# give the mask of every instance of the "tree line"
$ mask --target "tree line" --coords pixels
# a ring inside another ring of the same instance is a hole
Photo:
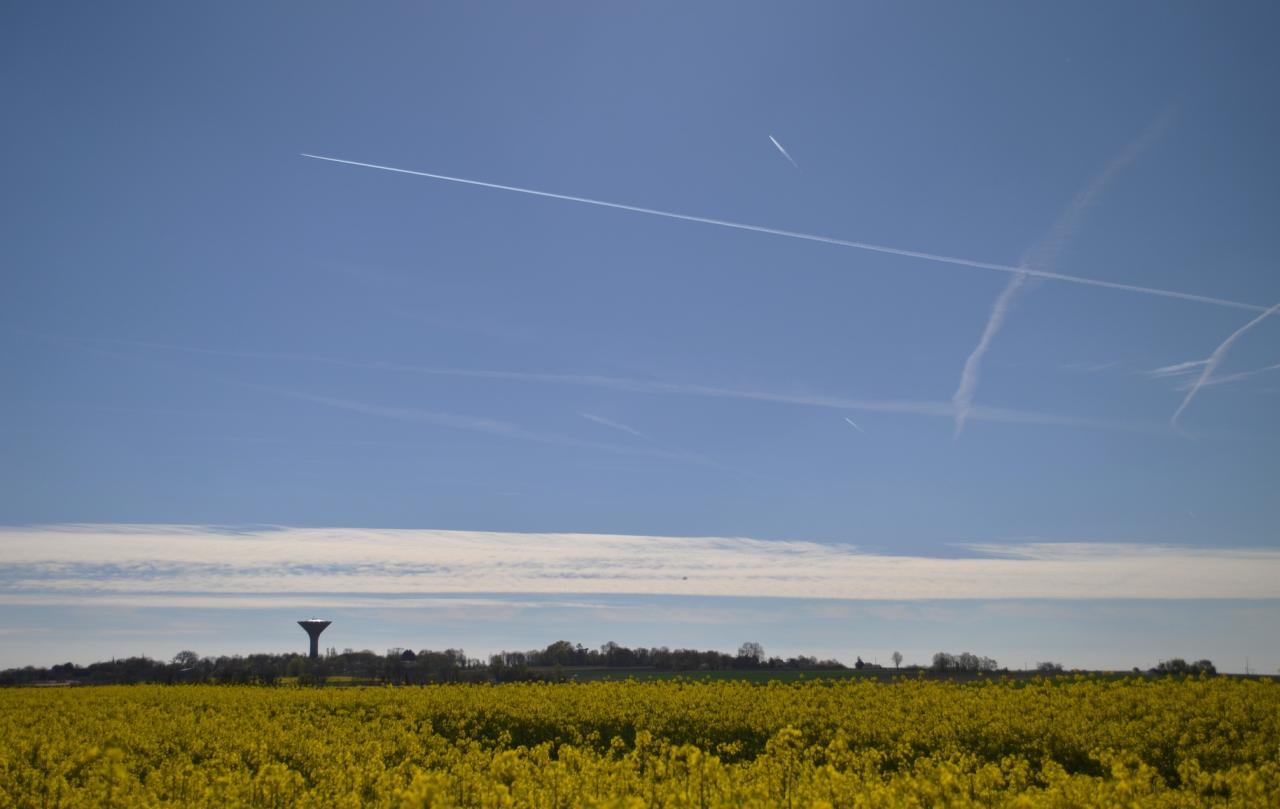
[[[640,668],[667,671],[845,669],[845,664],[833,659],[821,660],[816,657],[802,655],[785,658],[767,656],[759,642],[743,642],[736,655],[714,650],[672,649],[665,647],[642,647],[630,648],[610,641],[597,649],[560,640],[544,648],[520,652],[504,652],[491,656],[490,665],[496,669],[509,670],[579,667],[602,668]]]
[[[430,650],[388,649],[385,654],[347,649],[340,653],[331,649],[314,661],[298,653],[206,656],[184,649],[167,662],[139,656],[81,665],[66,663],[45,668],[31,666],[0,671],[0,686],[61,682],[84,684],[175,683],[277,684],[281,681],[307,683],[343,681],[412,684],[440,682],[497,682],[562,679],[565,670],[586,668],[688,672],[726,670],[797,670],[846,669],[842,662],[803,655],[785,658],[766,656],[759,643],[744,643],[736,655],[711,650],[629,647],[610,642],[596,649],[560,639],[544,648],[517,652],[503,651],[484,660],[468,657],[462,649]]]
[[[203,656],[185,649],[166,662],[140,656],[116,659],[81,666],[70,662],[45,668],[31,666],[0,671],[0,686],[30,685],[46,683],[107,684],[143,683],[305,684],[376,683],[409,684],[543,680],[552,681],[569,678],[576,669],[603,669],[625,674],[630,670],[682,672],[735,671],[809,671],[880,670],[880,666],[859,659],[851,668],[837,660],[801,655],[785,658],[767,655],[759,642],[744,642],[735,654],[718,651],[659,647],[627,647],[610,641],[595,649],[560,639],[541,649],[493,654],[486,660],[469,657],[460,649],[443,650],[392,648],[383,653],[345,649],[340,653],[332,648],[314,661],[298,653]],[[958,654],[937,652],[930,666],[907,666],[907,671],[953,674],[1003,671],[994,659],[965,652]],[[1191,663],[1174,657],[1148,670],[1153,674],[1216,674],[1215,666],[1206,659]],[[1065,671],[1060,663],[1045,662],[1037,664],[1038,673],[1050,675]],[[893,653],[894,672],[901,670],[902,654]]]

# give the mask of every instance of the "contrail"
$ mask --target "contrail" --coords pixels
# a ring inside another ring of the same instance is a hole
[[[768,134],[769,139],[778,150],[795,168],[799,169],[799,167],[795,160],[791,157],[785,148],[770,134]]]
[[[337,409],[401,421],[425,423],[456,430],[484,433],[538,443],[687,463],[738,474],[738,470],[692,452],[591,441],[563,435],[530,430],[516,424],[487,417],[428,410],[415,407],[393,406],[309,393],[288,388],[242,381],[194,368],[188,364],[180,365],[94,347],[76,338],[42,335],[48,338],[78,343],[87,351],[132,362],[140,361],[184,374],[193,375],[225,385],[301,400]],[[349,367],[400,371],[405,370],[382,363],[362,364],[328,358],[288,353],[267,353],[226,351],[139,341],[104,339],[96,342],[141,346],[210,355],[291,361],[305,361]]]
[[[619,203],[456,177],[310,154],[302,153],[303,157],[337,163],[423,177],[467,185],[530,195],[733,229],[930,261],[946,264],[1015,274],[1022,273],[1038,278],[1132,292],[1142,294],[1252,311],[1264,311],[1265,307],[1254,304],[1195,294],[1102,280],[929,253],[762,226],[672,212]]]
[[[1045,269],[1054,266],[1085,212],[1102,193],[1118,173],[1135,159],[1167,126],[1172,111],[1166,111],[1150,125],[1082,189],[1055,221],[1046,235],[1030,248],[1019,263],[1023,268]],[[966,360],[959,385],[953,397],[955,410],[955,435],[959,437],[970,410],[979,379],[981,361],[1001,327],[1014,298],[1025,282],[1028,273],[1024,272],[1014,276],[996,299],[979,342]]]
[[[1280,309],[1280,301],[1272,306],[1246,324],[1235,331],[1215,349],[1205,363],[1201,373],[1170,420],[1170,425],[1176,428],[1180,417],[1198,392],[1209,380],[1214,370],[1226,354],[1232,344],[1244,333],[1260,322]]]
[[[952,399],[952,404],[955,411],[955,436],[959,436],[972,409],[972,405],[977,386],[981,361],[1002,325],[1012,300],[1026,280],[1026,274],[1019,274],[1012,278],[997,298],[978,344],[967,358],[963,368],[960,383]]]
[[[847,417],[843,419],[851,426],[861,433],[865,433],[865,431],[857,424]]]
[[[1276,370],[1280,370],[1280,364],[1274,364],[1260,368],[1211,378],[1204,381],[1204,386],[1225,384],[1244,380],[1252,377],[1256,375]],[[1190,384],[1182,384],[1177,387],[1184,390],[1190,388]]]
[[[1208,359],[1184,362],[1159,368],[1144,372],[1145,375],[1154,378],[1176,377],[1189,376],[1207,364]],[[1200,386],[1207,386],[1225,384],[1244,380],[1260,374],[1280,369],[1280,363],[1263,367],[1205,379]],[[1175,389],[1185,391],[1190,390],[1197,382],[1193,381],[1182,381],[1175,385]]]
[[[1090,181],[1087,186],[1080,191],[1054,223],[1045,237],[1035,244],[1020,263],[1042,269],[1057,264],[1063,250],[1077,228],[1083,216],[1120,172],[1140,156],[1166,130],[1174,110],[1168,109],[1149,125],[1097,174]],[[1261,311],[1264,307],[1259,306],[1256,311]]]
[[[624,432],[643,439],[648,440],[648,436],[629,426],[594,414],[578,411],[576,414],[583,418],[604,426]]]
[[[1144,372],[1146,375],[1157,378],[1187,374],[1191,373],[1195,369],[1204,366],[1207,362],[1207,360],[1202,359],[1183,362],[1159,368]]]
[[[816,393],[756,390],[589,374],[570,374],[436,367],[379,361],[372,362],[289,352],[240,351],[133,340],[104,338],[96,342],[188,353],[269,361],[302,362],[385,372],[587,387],[646,394],[732,399],[850,411],[895,413],[937,418],[954,418],[954,407],[950,402],[936,401],[857,399]],[[970,411],[969,419],[1016,424],[1035,424],[1092,429],[1129,431],[1156,434],[1164,432],[1164,428],[1150,423],[1099,420],[1059,414],[975,405]]]

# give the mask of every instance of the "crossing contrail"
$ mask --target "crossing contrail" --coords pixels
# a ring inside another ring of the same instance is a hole
[[[783,146],[769,133],[768,138],[778,150],[795,168],[799,169],[798,165]]]
[[[1208,383],[1212,374],[1231,346],[1242,334],[1260,322],[1280,309],[1280,301],[1272,306],[1233,333],[1217,347],[1204,364],[1202,372],[1190,389],[1182,402],[1171,418],[1170,423],[1173,427],[1177,427],[1179,419],[1198,392],[1201,387]]]
[[[1196,294],[1115,282],[924,252],[750,224],[673,212],[576,196],[343,159],[304,153],[302,157],[456,183],[584,204],[721,227],[917,259],[958,266],[1015,274],[1023,273],[1036,278],[1105,288],[1232,308],[1261,312],[1268,308],[1259,305]]]
[[[1172,113],[1167,110],[1152,123],[1080,191],[1053,224],[1047,234],[1026,252],[1019,266],[1043,269],[1054,267],[1084,215],[1118,174],[1131,163],[1166,129]],[[1013,277],[995,301],[979,343],[967,359],[962,371],[961,381],[953,397],[957,438],[962,431],[976,392],[982,360],[1000,329],[1013,301],[1026,280],[1026,273],[1019,273]]]
[[[849,418],[845,417],[844,419],[848,424],[861,433],[865,433],[865,431],[857,424]]]

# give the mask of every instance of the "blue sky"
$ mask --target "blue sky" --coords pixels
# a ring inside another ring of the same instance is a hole
[[[1280,213],[1280,115],[1271,86],[1280,62],[1268,35],[1280,20],[1266,3],[1209,9],[1188,3],[1158,7],[977,5],[647,5],[642,9],[463,5],[6,8],[0,28],[0,85],[7,103],[0,171],[0,372],[8,382],[0,406],[0,561],[47,567],[67,561],[35,555],[50,524],[345,527],[358,554],[363,528],[443,531],[576,534],[793,541],[920,560],[983,558],[984,548],[1043,543],[1149,546],[1154,566],[1174,546],[1206,553],[1256,552],[1268,571],[1278,543],[1280,317],[1265,318],[1216,350],[1280,298],[1274,223]],[[1168,600],[1172,593],[1065,591],[1053,600],[963,594],[948,621],[813,617],[892,603],[928,617],[931,598],[845,590],[824,599],[660,592],[633,583],[584,601],[567,574],[554,609],[513,587],[449,609],[451,642],[415,625],[425,609],[341,605],[359,586],[331,585],[356,648],[415,633],[389,644],[484,651],[570,640],[735,646],[759,638],[769,650],[887,657],[894,637],[912,637],[921,658],[964,634],[974,650],[1010,662],[1025,654],[1121,668],[1214,648],[1227,669],[1275,655],[1260,628],[1280,617],[1280,590]],[[4,665],[106,656],[113,626],[149,655],[279,648],[301,632],[268,633],[249,605],[219,607],[251,629],[183,636],[181,627],[234,625],[205,603],[95,602],[82,595],[103,572],[81,568],[73,584],[12,576],[0,582]],[[1120,290],[872,251],[309,159],[307,153],[1148,289]],[[1099,605],[1159,604],[1141,626],[1109,617]],[[254,589],[235,580],[206,588],[186,578],[185,591],[233,599]],[[1254,310],[1150,294],[1151,289],[1244,303]],[[141,587],[115,575],[96,588],[135,596]],[[675,611],[732,617],[713,624],[671,618]],[[1130,660],[1137,636],[1169,641]],[[1063,624],[1096,642],[1075,652]]]

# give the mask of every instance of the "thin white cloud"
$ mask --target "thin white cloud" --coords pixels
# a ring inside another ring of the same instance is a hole
[[[736,388],[590,374],[570,374],[438,367],[388,362],[371,362],[285,352],[232,351],[134,340],[104,340],[110,343],[181,352],[272,361],[306,362],[352,368],[390,372],[514,382],[578,386],[647,394],[722,398],[851,411],[881,412],[953,419],[955,411],[952,403],[926,400],[860,399],[801,391],[794,392]],[[968,412],[967,419],[1012,424],[1035,424],[1078,428],[1152,433],[1165,431],[1164,426],[1141,422],[1095,419],[1009,408],[974,406]]]
[[[1121,364],[1117,361],[1107,361],[1105,362],[1082,362],[1064,363],[1059,365],[1060,369],[1071,372],[1088,373],[1100,373],[1118,368]]]
[[[1178,376],[1191,375],[1206,364],[1208,360],[1203,359],[1183,362],[1164,366],[1144,372],[1148,376],[1155,378],[1162,378]]]
[[[399,609],[445,611],[466,611],[474,615],[478,610],[573,609],[610,609],[620,612],[626,610],[625,606],[578,600],[483,598],[451,596],[386,596],[344,593],[323,594],[219,593],[215,594],[85,590],[67,588],[61,591],[43,592],[0,590],[0,606],[52,607],[90,603],[96,607],[183,609],[224,609],[247,610],[274,609]],[[22,634],[24,630],[15,630],[10,634]]]
[[[1053,544],[973,546],[976,558],[938,558],[862,553],[853,545],[729,538],[337,528],[289,528],[228,532],[196,526],[82,526],[0,528],[0,603],[143,604],[147,599],[230,609],[241,599],[258,606],[281,599],[291,606],[321,606],[351,599],[382,607],[407,606],[417,599],[459,595],[496,599],[500,594],[702,596],[906,601],[925,599],[1280,599],[1280,550],[1195,549],[1152,545]]]
[[[1208,359],[1184,362],[1159,368],[1144,372],[1147,376],[1154,378],[1175,378],[1181,380],[1173,387],[1181,391],[1189,391],[1198,384],[1203,387],[1240,382],[1265,373],[1280,370],[1280,363],[1249,370],[1207,378],[1202,381],[1198,379]]]
[[[1246,380],[1263,373],[1280,370],[1280,363],[1260,368],[1213,377],[1205,380],[1201,383],[1201,386],[1208,386],[1232,383]],[[1178,389],[1184,389],[1189,390],[1192,383],[1187,383],[1178,385]]]
[[[830,395],[727,388],[695,384],[674,383],[605,376],[430,368],[401,365],[381,364],[387,369],[453,376],[576,385],[642,393],[737,399],[826,408],[907,414],[951,419],[954,413],[953,404],[937,401],[856,399]],[[975,406],[968,411],[968,418],[975,420],[1019,424],[1035,424],[1082,428],[1144,432],[1161,432],[1161,428],[1147,423],[1091,419],[1058,414],[1004,408]]]
[[[1056,266],[1085,214],[1097,201],[1117,175],[1141,155],[1167,128],[1172,116],[1172,110],[1167,110],[1150,124],[1098,173],[1092,177],[1087,185],[1075,196],[1042,239],[1035,244],[1019,263],[1034,269],[1044,269]]]
[[[1219,306],[1257,311],[1263,311],[1265,306],[1195,294],[1071,275],[949,256],[762,226],[678,213],[643,207],[425,172],[311,154],[301,154],[308,158],[456,183],[626,211],[654,216],[843,247],[924,260],[951,265],[1010,273],[1024,273],[1037,278],[1079,284]]]
[[[637,447],[583,440],[557,434],[532,431],[507,422],[481,417],[454,414],[409,407],[391,406],[320,395],[273,387],[252,386],[282,395],[334,408],[390,419],[431,424],[453,429],[485,433],[533,442],[630,455],[634,455],[715,466],[713,462],[696,454],[646,447]]]
[[[1170,113],[1166,112],[1150,125],[1116,157],[1107,164],[1073,199],[1055,221],[1046,235],[1028,250],[1018,264],[1029,270],[1050,271],[1055,267],[1085,213],[1096,201],[1119,172],[1136,159],[1167,127]],[[960,436],[970,411],[979,380],[982,359],[1002,326],[1013,300],[1028,277],[1026,272],[1015,275],[997,297],[979,342],[966,360],[958,387],[952,398],[955,411],[955,436]]]
[[[959,385],[952,398],[952,406],[954,410],[955,436],[959,436],[973,409],[973,401],[979,379],[981,361],[1001,327],[1014,297],[1025,282],[1027,275],[1021,274],[1011,278],[996,300],[978,344],[967,358],[963,368]]]
[[[579,411],[577,414],[583,418],[609,428],[615,429],[643,439],[648,439],[648,437],[639,431],[629,426],[606,418],[598,415]]]
[[[772,134],[768,134],[769,139],[777,149],[795,168],[799,169],[799,166],[787,151]]]
[[[224,384],[250,389],[370,416],[430,424],[447,428],[483,433],[532,442],[696,464],[725,471],[734,471],[706,457],[689,452],[589,441],[557,434],[530,430],[512,423],[486,417],[450,413],[415,407],[389,405],[310,393],[276,386],[257,384],[201,373]],[[144,341],[116,340],[98,340],[97,343],[136,346],[211,355],[276,360],[314,362],[348,367],[388,370],[384,363],[359,363],[336,359],[286,353],[242,352],[197,348]],[[95,348],[97,353],[130,360],[139,358]],[[180,368],[189,373],[191,368]]]
[[[1181,416],[1199,391],[1211,377],[1213,372],[1236,340],[1247,331],[1280,309],[1280,301],[1269,308],[1235,331],[1219,345],[1205,362],[1201,373],[1171,418],[1169,423],[1176,428]]]

